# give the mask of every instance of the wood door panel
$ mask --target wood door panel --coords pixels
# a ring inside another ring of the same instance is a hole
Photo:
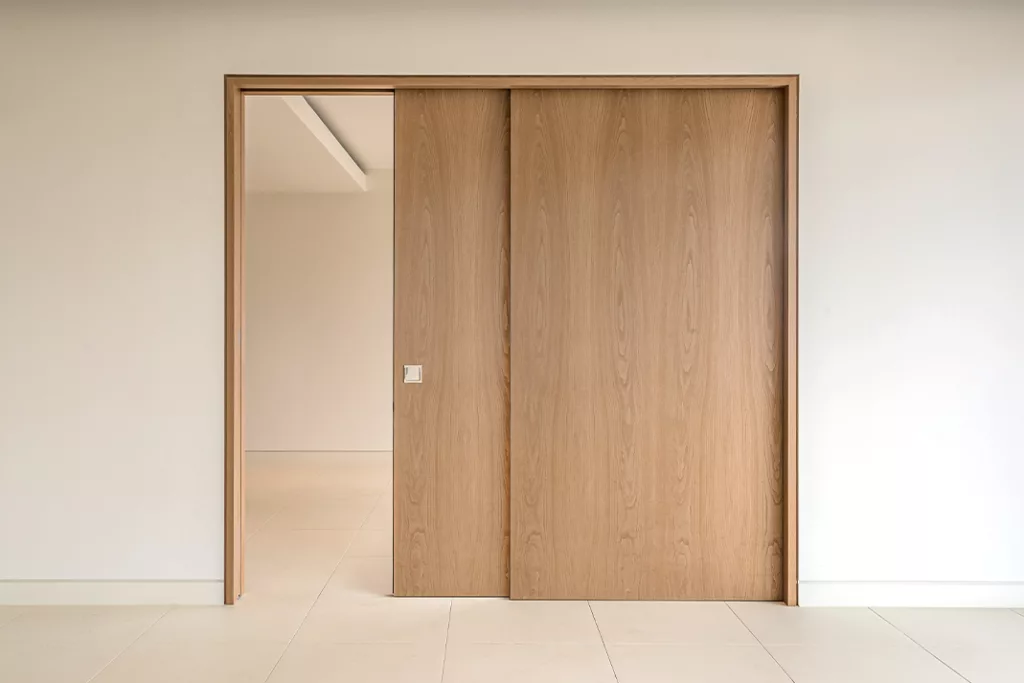
[[[394,587],[396,595],[472,596],[508,594],[509,515],[508,510],[509,373],[508,288],[509,95],[504,91],[399,90],[395,94],[395,246]],[[423,384],[403,384],[404,364],[423,365]]]
[[[783,103],[778,90],[643,90],[517,91],[512,92],[512,598],[780,599],[783,517],[781,458],[784,402],[783,382],[785,266]]]

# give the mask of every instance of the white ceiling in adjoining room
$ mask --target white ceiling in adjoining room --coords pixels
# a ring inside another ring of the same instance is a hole
[[[310,96],[306,98],[312,108],[341,142],[364,171],[382,169],[392,169],[394,165],[394,99],[391,94],[383,95],[338,95]]]
[[[245,183],[247,193],[342,193],[367,191],[366,173],[373,170],[393,168],[393,95],[337,95],[313,97],[256,95],[245,97]]]

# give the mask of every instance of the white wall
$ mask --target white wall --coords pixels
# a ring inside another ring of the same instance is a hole
[[[245,445],[248,450],[307,451],[391,450],[392,438],[393,205],[393,174],[388,170],[369,174],[370,192],[339,194],[254,194],[247,196],[245,258]]]
[[[908,602],[926,585],[937,603],[980,584],[999,601],[1018,601],[1024,579],[1024,350],[1024,192],[1024,8],[993,1],[854,5],[743,3],[670,9],[623,2],[622,9],[558,9],[559,0],[502,11],[420,10],[413,2],[399,13],[304,0],[245,11],[233,0],[158,11],[83,3],[59,9],[7,9],[0,25],[0,326],[0,578],[219,580],[222,573],[223,73],[797,73],[801,74],[800,399],[800,573],[803,598],[843,601],[853,587],[893,591]]]

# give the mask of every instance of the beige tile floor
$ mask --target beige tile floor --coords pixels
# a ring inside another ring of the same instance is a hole
[[[399,599],[388,596],[391,586],[391,455],[378,453],[292,454],[250,454],[248,464],[247,595],[236,607],[0,608],[0,683],[389,683],[393,682],[454,683],[671,683],[860,683],[1021,683],[1024,679],[1024,610],[788,609],[775,604],[736,603],[511,602],[497,599]]]

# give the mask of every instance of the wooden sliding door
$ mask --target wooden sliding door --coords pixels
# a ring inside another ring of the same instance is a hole
[[[395,94],[395,242],[394,589],[396,595],[508,595],[509,503],[509,351],[508,308],[509,93],[501,90],[398,90]],[[405,383],[404,365],[422,365],[422,383]]]
[[[785,235],[784,101],[780,90],[524,90],[512,92],[512,205],[511,209],[512,317],[511,487],[512,524],[511,595],[515,598],[680,599],[778,599],[782,597]]]

